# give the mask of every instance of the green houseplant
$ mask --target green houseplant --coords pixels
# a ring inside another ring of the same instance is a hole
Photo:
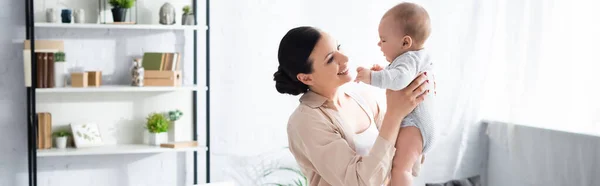
[[[66,147],[68,137],[71,136],[71,133],[67,131],[63,130],[59,131],[57,131],[53,133],[53,135],[55,138],[56,143],[56,147],[59,149],[65,149]]]
[[[183,7],[183,11],[184,15],[189,15],[191,12],[191,7],[188,5],[187,5]]]
[[[173,121],[172,122],[179,120],[183,114],[179,109],[174,110],[170,111],[166,114],[168,114],[169,121]]]
[[[134,6],[135,2],[135,0],[109,0],[109,4],[113,7],[111,10],[113,17],[113,21],[116,22],[124,22],[125,20],[126,14],[128,9]]]
[[[167,112],[166,115],[169,121],[169,126],[168,137],[170,142],[180,141],[177,139],[176,139],[178,135],[176,134],[177,132],[177,126],[176,124],[179,119],[183,116],[183,112],[178,109],[174,110],[172,110]]]
[[[182,21],[182,25],[194,25],[195,20],[194,15],[190,6],[188,5],[187,5],[183,7]]]
[[[156,113],[150,113],[146,119],[146,129],[148,130],[149,134],[149,144],[152,145],[159,145],[162,143],[166,142],[167,138],[166,133],[169,129],[169,121],[165,115],[164,114]]]

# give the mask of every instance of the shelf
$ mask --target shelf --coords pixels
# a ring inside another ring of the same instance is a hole
[[[208,26],[202,25],[171,25],[149,24],[99,24],[85,23],[81,24],[77,23],[49,23],[42,22],[38,23],[35,23],[35,27],[40,28],[58,28],[93,29],[138,29],[161,30],[198,30],[202,29],[206,30]]]
[[[124,85],[103,85],[99,87],[67,87],[61,88],[36,88],[36,93],[82,93],[105,92],[158,92],[179,91],[192,91],[201,89],[197,86],[183,86],[177,87],[163,86],[165,87],[157,86],[139,87]]]
[[[163,86],[138,87],[129,85],[129,80],[103,84],[98,87],[72,87],[68,83],[67,87],[47,88],[37,88],[29,81],[25,83],[27,102],[27,115],[32,117],[22,119],[27,123],[27,139],[33,142],[37,140],[37,124],[36,113],[47,112],[52,114],[51,129],[66,129],[68,123],[93,121],[106,123],[105,127],[110,133],[117,132],[107,137],[104,146],[81,148],[70,147],[65,149],[38,149],[34,142],[27,145],[27,165],[34,168],[40,161],[52,161],[58,166],[70,166],[72,158],[100,158],[110,161],[123,156],[142,157],[151,161],[164,161],[172,158],[176,161],[181,161],[167,167],[158,167],[174,173],[175,178],[185,178],[187,185],[233,186],[233,182],[201,184],[202,180],[210,181],[211,164],[210,157],[201,154],[210,155],[210,143],[202,144],[193,147],[171,148],[149,145],[139,140],[142,135],[135,127],[141,118],[152,112],[163,112],[169,109],[181,109],[185,114],[182,119],[183,129],[178,131],[190,131],[180,137],[187,140],[194,136],[211,136],[209,128],[210,122],[209,117],[202,117],[197,114],[204,113],[210,115],[211,106],[206,98],[210,95],[208,81],[188,84],[177,87]],[[79,56],[94,55],[100,50],[108,50],[110,59],[128,58],[132,55],[144,55],[140,52],[149,50],[166,51],[174,47],[178,52],[182,46],[182,51],[191,50],[181,57],[181,65],[197,71],[204,66],[202,72],[190,74],[182,72],[181,78],[198,80],[203,72],[207,77],[211,75],[209,68],[210,61],[209,57],[201,60],[195,57],[203,52],[209,54],[210,47],[204,34],[189,35],[193,32],[208,32],[211,26],[209,21],[196,16],[197,25],[183,25],[179,23],[172,25],[163,25],[154,20],[136,24],[116,23],[102,23],[95,21],[84,23],[60,23],[61,8],[45,1],[25,0],[30,6],[25,10],[26,18],[23,22],[26,30],[25,42],[33,45],[28,47],[30,51],[64,50],[68,40]],[[54,174],[57,170],[28,169],[27,176],[29,185],[36,185],[44,174],[53,174],[51,179],[43,179],[53,182],[68,179],[70,175]],[[100,20],[110,21],[110,11],[105,11],[106,0],[101,2],[89,1],[78,1],[74,4],[67,4],[63,6],[78,6],[87,10],[97,6],[103,12],[95,12]],[[85,165],[85,170],[75,170],[76,175],[91,176],[97,181],[110,180],[110,175],[98,175],[94,173],[105,168],[102,162]],[[24,59],[24,74],[26,78],[35,81],[36,76],[33,70],[42,68],[37,64],[31,63],[30,59]],[[132,20],[138,20],[140,11],[157,13],[165,2],[151,2],[152,10],[137,10],[127,11],[137,15]],[[59,22],[46,22],[45,8],[53,8]],[[175,37],[167,42],[162,42],[160,46],[144,40],[161,39],[167,37]],[[61,45],[47,44],[37,44],[42,40],[62,40]],[[155,171],[148,168],[157,167],[140,165],[131,171]],[[204,10],[194,8],[195,12],[210,15],[209,6],[203,6]],[[98,64],[90,62],[77,67],[86,68],[99,68]],[[109,41],[97,41],[98,36],[117,36]],[[114,43],[113,39],[121,39],[135,37],[132,41]],[[128,76],[129,72],[119,71],[114,76]],[[125,47],[123,52],[120,47],[114,52],[114,45]],[[197,1],[193,0],[189,6],[199,5]],[[205,125],[206,130],[201,130],[200,124]],[[185,45],[181,45],[181,40],[187,41]],[[40,14],[35,12],[44,9]],[[24,42],[20,40],[14,43]]]
[[[206,150],[206,147],[197,147],[175,148],[164,148],[157,146],[153,146],[142,144],[125,144],[121,145],[109,145],[97,147],[77,148],[56,149],[56,148],[41,150],[37,150],[37,157],[63,156],[73,156],[94,155],[127,154],[159,153],[166,152],[178,152],[191,151]]]

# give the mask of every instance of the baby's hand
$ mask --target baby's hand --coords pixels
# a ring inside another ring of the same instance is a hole
[[[357,76],[355,80],[355,82],[362,82],[370,85],[371,83],[371,70],[363,67],[358,67],[357,70]]]
[[[383,67],[379,66],[381,65],[375,64],[371,67],[372,72],[373,71],[378,71],[383,70]]]

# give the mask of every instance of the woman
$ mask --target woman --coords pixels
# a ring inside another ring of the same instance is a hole
[[[390,171],[395,150],[394,146],[399,132],[402,119],[410,112],[424,99],[424,95],[428,92],[424,73],[419,76],[405,89],[398,91],[387,91],[386,96],[386,106],[377,102],[373,95],[361,90],[356,86],[341,86],[353,80],[348,74],[348,58],[339,51],[339,45],[326,33],[311,27],[299,27],[291,30],[281,40],[278,56],[279,64],[278,70],[274,75],[277,91],[283,94],[299,95],[303,94],[300,99],[300,104],[289,118],[287,130],[290,150],[309,181],[309,185],[331,185],[342,186],[365,185],[383,185]]]

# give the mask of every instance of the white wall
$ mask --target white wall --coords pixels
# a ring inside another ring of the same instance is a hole
[[[0,147],[2,147],[0,151],[0,185],[26,185],[22,184],[26,179],[20,175],[27,170],[27,160],[25,155],[27,151],[26,124],[26,92],[24,87],[22,57],[22,44],[13,41],[25,38],[25,22],[23,10],[25,9],[24,3],[19,0],[1,0],[0,7],[10,7],[4,11],[0,11],[0,24],[2,28],[0,31],[0,122]]]
[[[354,66],[385,62],[376,44],[378,40],[377,25],[381,14],[398,1],[319,1],[315,0],[305,1],[211,1],[211,141],[212,148],[211,181],[237,180],[242,185],[254,185],[273,180],[260,178],[261,169],[277,164],[294,165],[294,160],[283,146],[287,146],[286,128],[287,118],[298,103],[298,98],[277,93],[272,78],[277,66],[277,48],[280,40],[287,30],[297,26],[306,25],[316,26],[333,35],[340,43]],[[0,158],[0,185],[26,185],[26,166],[19,163],[26,163],[25,124],[25,100],[22,76],[21,56],[11,54],[20,54],[21,44],[8,41],[14,38],[18,41],[24,39],[24,23],[22,11],[11,10],[0,15],[9,19],[0,19],[0,23],[20,27],[12,29],[15,33],[2,30],[0,46],[8,48],[0,57],[10,57],[0,63],[2,67],[18,69],[0,73],[0,82],[12,79],[16,82],[0,83],[0,89],[2,118],[7,123],[0,123],[0,127],[11,131],[0,130],[3,152],[10,152]],[[147,50],[164,49],[168,50],[181,49],[190,43],[189,33],[184,37],[168,32],[141,31],[85,30],[92,33],[76,31],[37,29],[37,36],[48,38],[67,38],[67,49],[83,52],[69,56],[67,60],[107,69],[120,69],[127,65],[118,63],[101,63],[108,58],[118,61],[125,61],[135,55]],[[177,169],[174,164],[182,165],[189,162],[175,162],[172,154],[152,156],[109,156],[90,158],[62,159],[65,163],[58,166],[46,161],[40,163],[46,173],[39,184],[50,185],[60,184],[57,180],[76,179],[64,185],[75,185],[76,181],[88,181],[95,174],[101,175],[94,181],[77,183],[120,185],[134,185],[138,183],[146,185],[163,185],[176,179],[173,173],[162,178],[155,170],[161,166],[149,164],[160,162],[170,170]],[[451,46],[456,31],[448,31],[458,20],[450,19],[453,11],[467,9],[448,2],[443,5],[433,1],[420,1],[427,8],[435,21],[431,43],[440,46]],[[417,179],[418,184],[426,180],[442,180],[453,176],[447,166],[434,167],[424,167],[424,177]],[[94,53],[89,46],[102,46],[108,57],[97,55],[90,57],[83,54]],[[456,162],[456,156],[443,156],[443,158],[430,158],[429,162]],[[115,70],[111,82],[122,82],[126,80],[124,72]],[[0,0],[0,5],[15,4],[21,10],[25,7],[20,0]],[[43,7],[57,5],[55,1],[35,1]],[[204,59],[204,44],[198,47],[200,60]],[[107,163],[101,165],[87,163],[93,158]],[[437,88],[449,90],[455,87],[442,84]],[[288,181],[291,175],[283,175],[277,179]],[[199,109],[200,123],[204,117],[204,110]],[[199,12],[199,22],[204,19],[204,12]],[[42,21],[38,13],[44,9],[35,8],[38,12],[36,19]],[[205,82],[204,74],[200,74],[199,82]],[[202,99],[197,108],[204,108]],[[150,36],[138,36],[140,31]],[[441,62],[440,68],[450,68]],[[204,42],[201,31],[199,43]],[[445,57],[452,54],[444,53],[438,55]],[[199,134],[204,132],[201,122]],[[112,39],[100,39],[104,35]],[[204,174],[200,165],[201,179]],[[434,172],[444,172],[435,176]],[[205,139],[202,134],[198,139]],[[444,99],[453,98],[447,95]]]

